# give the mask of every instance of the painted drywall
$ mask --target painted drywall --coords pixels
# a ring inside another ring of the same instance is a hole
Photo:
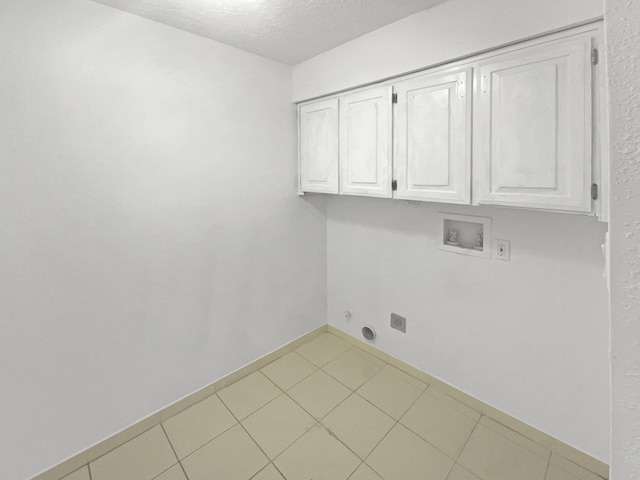
[[[454,386],[607,463],[609,456],[608,308],[606,282],[602,276],[604,261],[600,248],[607,227],[594,218],[507,209],[425,204],[412,208],[398,201],[335,197],[328,202],[328,323],[357,336],[364,323],[371,323],[380,331],[377,346]],[[604,14],[601,0],[548,0],[537,2],[518,0],[451,0],[378,30],[293,67],[294,99],[300,100],[367,83],[594,19]],[[439,211],[492,217],[495,237],[512,241],[511,262],[478,259],[439,251],[434,247],[438,234],[437,215]],[[406,336],[388,328],[391,311],[408,317],[409,325]],[[342,314],[345,309],[353,310],[353,319],[347,323]]]
[[[607,67],[610,98],[611,192],[610,248],[611,282],[611,353],[612,406],[611,480],[623,480],[637,478],[640,473],[640,298],[640,142],[640,16],[640,4],[632,0],[606,0],[605,31],[605,40],[607,48]]]
[[[163,25],[84,0],[3,0],[0,24],[0,326],[0,479],[24,480],[82,450],[189,393],[326,322],[325,213],[321,198],[296,197],[295,107],[291,104],[291,68]]]
[[[602,17],[603,13],[602,0],[448,0],[443,3],[393,23],[296,65],[293,71],[294,84],[293,99],[299,101],[327,94],[427,67],[576,24]]]
[[[360,339],[363,325],[372,324],[378,333],[376,346],[483,401],[605,462],[608,458],[609,403],[607,290],[603,272],[604,260],[600,248],[607,226],[590,217],[483,207],[469,207],[427,203],[411,204],[397,200],[333,196],[327,204],[328,226],[328,323]],[[494,238],[511,241],[510,262],[466,256],[436,249],[440,234],[438,212],[491,217]],[[407,317],[406,335],[390,328],[391,312]],[[353,312],[350,320],[343,318],[345,309]]]

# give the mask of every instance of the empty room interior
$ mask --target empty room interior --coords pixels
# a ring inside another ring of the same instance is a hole
[[[129,0],[1,0],[0,15],[0,480],[629,480],[640,477],[640,121],[640,4],[629,0]]]

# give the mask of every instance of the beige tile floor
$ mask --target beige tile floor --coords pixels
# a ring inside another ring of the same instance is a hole
[[[290,353],[142,434],[68,476],[64,480],[427,480],[601,480],[600,478],[417,379],[327,332],[317,337]]]

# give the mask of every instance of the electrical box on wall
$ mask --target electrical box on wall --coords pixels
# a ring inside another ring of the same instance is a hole
[[[472,256],[487,258],[491,258],[491,248],[492,244],[491,229],[491,218],[451,214],[444,213],[440,213],[438,217],[441,231],[438,240],[438,248],[445,251]]]

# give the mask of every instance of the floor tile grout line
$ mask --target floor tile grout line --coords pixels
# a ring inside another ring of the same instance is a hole
[[[174,447],[168,434],[164,426],[164,422],[161,422],[160,425],[169,444],[176,457],[177,461],[177,463],[180,467],[186,479],[189,480],[189,478],[178,454]],[[165,472],[170,469],[176,464],[174,464],[166,470],[165,471]],[[159,476],[163,474],[164,472],[162,472]]]
[[[284,474],[278,466],[272,461],[271,463],[277,471],[282,477],[285,480],[287,480]]]
[[[543,480],[546,480],[548,476],[551,463],[551,457],[552,453],[550,452],[548,456],[548,458],[544,476],[543,475]]]
[[[266,403],[250,414],[246,416],[241,420],[231,411],[229,406],[228,406],[221,397],[220,399],[225,407],[247,434],[257,445],[269,461],[275,465],[274,460],[312,429],[312,428],[320,422],[309,412],[297,402],[288,394],[288,390],[284,390],[272,381],[262,372],[261,373],[279,389],[281,393],[275,398],[270,400]],[[301,408],[314,420],[314,424],[303,433],[271,460],[270,456],[264,451],[262,447],[246,428],[242,422],[256,413],[273,401],[283,395],[287,396],[293,403]],[[320,369],[317,366],[316,371]]]
[[[343,381],[334,376],[333,374],[327,371],[323,368],[321,368],[321,370],[332,378],[337,381],[342,385],[354,391],[357,389],[369,380],[379,372],[376,372],[371,376],[367,378],[364,382],[354,388],[352,386],[348,385]]]
[[[451,474],[456,464],[456,463],[454,460],[453,462],[449,468],[449,469],[445,477],[443,478],[447,479]]]
[[[480,411],[452,397],[435,386],[428,383],[428,387],[423,393],[423,395],[428,395],[440,402],[446,405],[460,414],[465,416],[477,422],[482,415]],[[472,416],[467,412],[462,411],[462,409],[457,408],[452,404],[459,403],[466,409],[471,410],[477,414],[477,419],[476,416]],[[454,403],[450,403],[449,401],[438,398],[438,396],[428,392],[431,391],[436,392],[447,397]]]
[[[182,458],[179,457],[165,429],[164,428],[164,422],[159,423],[164,433],[168,440],[170,445],[180,464],[183,471],[188,478],[186,472],[182,463],[183,460],[192,455],[203,448],[214,440],[227,432],[238,424],[240,424],[245,431],[254,442],[258,445],[260,449],[271,462],[270,458],[258,443],[254,437],[249,433],[242,423],[242,422],[256,413],[270,403],[274,401],[282,395],[285,394],[286,396],[286,392],[276,384],[266,375],[261,370],[263,369],[259,369],[255,371],[259,372],[263,375],[272,383],[277,387],[280,392],[276,397],[270,400],[256,410],[241,419],[233,413],[230,408],[225,402],[218,394],[225,389],[222,389],[218,392],[213,393],[201,400],[203,401],[212,397],[216,396],[225,408],[229,414],[233,417],[236,423],[205,442],[205,443],[186,455]],[[167,419],[172,418],[188,410],[186,408],[183,412],[179,412],[172,416]],[[315,419],[311,414],[311,417],[315,420]],[[296,404],[295,400],[291,399]],[[305,433],[308,431],[306,429]],[[288,444],[287,448],[290,446]],[[274,360],[274,362],[276,361],[278,360]],[[316,370],[318,369],[316,366]],[[241,381],[241,379],[237,381]],[[251,372],[254,373],[256,372]],[[245,378],[247,377],[242,377]]]
[[[353,453],[358,460],[361,462],[361,463],[365,461],[350,447],[336,435],[326,426],[323,424],[319,423],[323,428],[329,432],[330,436],[334,438],[335,439],[352,453]]]
[[[348,480],[352,479],[355,474],[358,470],[364,463],[363,459],[362,461],[361,459],[360,463],[352,473],[348,476],[346,480]]]
[[[310,431],[313,427],[319,423],[310,413],[305,411],[312,419],[315,422],[301,434],[297,437],[277,454],[273,459],[265,452],[264,452],[268,459],[272,462],[283,453],[303,436]],[[246,427],[242,422],[239,422],[243,427],[252,440],[262,449],[261,445],[255,437],[250,433]],[[302,408],[302,407],[292,400],[296,406]],[[284,393],[276,398],[279,398],[283,395],[289,396]],[[248,415],[243,421],[250,417]],[[260,409],[259,410],[253,413],[257,413]]]
[[[337,408],[353,394],[358,394],[358,396],[394,420],[395,419],[368,400],[357,393],[358,389],[368,382],[379,373],[383,368],[389,364],[383,360],[365,352],[364,353],[373,357],[381,361],[383,364],[376,372],[355,388],[353,388],[336,378],[328,372],[324,370],[324,367],[335,360],[347,351],[358,348],[357,346],[353,345],[352,347],[346,350],[328,362],[322,367],[316,367],[326,374],[351,391],[351,394],[349,395],[318,420],[319,423]],[[291,387],[284,392],[297,404],[315,418],[315,416],[310,412],[290,395],[289,391],[295,387]],[[428,388],[429,384],[423,383],[428,386],[421,392],[423,393]],[[308,375],[307,379],[312,375]]]
[[[388,413],[363,396],[356,390],[353,393],[366,402],[390,418],[395,422],[398,421],[392,416]]]
[[[428,386],[422,393],[405,412],[398,421],[401,425],[419,437],[441,453],[450,459],[452,459],[456,464],[459,458],[476,428],[479,423],[480,416],[477,420],[465,415],[468,418],[475,421],[473,428],[470,433],[467,437],[464,443],[462,448],[455,458],[450,455],[434,444],[430,441],[421,436],[418,432],[414,431],[411,427],[402,423],[402,420],[411,409],[426,393],[430,386]],[[460,412],[457,413],[464,415]]]
[[[305,431],[306,432],[299,437],[293,442],[289,445],[277,455],[276,455],[272,461],[272,464],[273,462],[275,467],[275,460],[276,460],[288,450],[291,446],[298,441],[305,435],[311,431],[312,429],[318,425],[322,426],[319,421],[315,421],[315,422],[312,427]]]
[[[322,370],[318,367],[316,367],[316,369],[314,372],[302,379],[298,382],[285,390],[283,388],[283,392],[288,394],[288,392],[292,390],[294,388],[299,385],[303,382],[308,379],[319,371],[321,371]]]
[[[394,423],[390,428],[363,459],[362,460],[364,464],[367,459],[371,454],[380,444],[389,433],[399,422],[399,420],[397,420],[390,415],[379,407],[368,400],[361,395],[356,391],[354,391],[353,394],[358,396],[361,399],[368,403],[382,413],[392,420]],[[367,463],[367,466],[371,467]]]
[[[92,479],[91,469],[90,465],[121,447],[129,443],[139,437],[147,433],[160,425],[160,422],[143,431],[124,442],[117,445],[106,452],[98,456],[86,464],[89,469],[90,478]]]
[[[242,422],[239,419],[238,424],[249,437],[253,443],[255,443],[262,453],[267,460],[267,465],[261,468],[265,468],[268,464],[272,462],[271,458],[269,456],[255,438],[249,432]],[[248,415],[242,420],[245,420],[252,415]],[[262,469],[260,469],[255,473],[259,473]],[[261,409],[257,409],[255,413]],[[268,404],[266,404],[262,406],[264,407]],[[280,397],[279,394],[276,398]],[[272,402],[267,402],[268,403]]]
[[[292,397],[289,393],[290,389],[284,392],[294,403],[295,403],[299,406],[313,418],[318,422],[318,423],[328,415],[347,399],[351,394],[348,395],[329,411],[320,418],[315,418],[317,417],[313,414],[306,408]],[[348,388],[350,387],[345,387]]]
[[[222,397],[221,398],[217,392],[216,394],[221,401],[229,412],[236,420],[239,423],[250,416],[268,403],[269,403],[280,395],[278,395],[257,409],[246,415],[241,419],[231,411],[231,408],[227,404]],[[252,373],[258,373],[258,372],[262,375],[271,383],[282,393],[287,393],[273,382],[265,375],[259,370],[255,370],[257,371]],[[219,392],[221,393],[224,389]]]
[[[455,461],[456,463],[460,463],[458,461],[462,455],[462,454],[466,448],[469,443],[470,440],[477,428],[480,423],[479,422],[479,418],[475,423],[474,427],[464,443],[462,448]],[[466,468],[465,466],[461,464],[462,467]]]
[[[367,466],[373,470],[376,474],[382,478],[384,478],[379,472],[366,462],[366,461],[371,455],[380,445],[387,437],[392,430],[397,427],[398,424],[402,425],[405,429],[404,425],[400,424],[400,419],[405,415],[403,414],[397,421],[394,417],[390,417],[396,422],[394,424],[376,444],[363,461]],[[421,395],[419,395],[406,410],[405,413],[411,409],[416,402],[417,402]],[[370,401],[369,403],[373,405]],[[378,407],[374,405],[377,409]],[[428,389],[428,383],[427,386]]]
[[[168,467],[150,479],[148,480],[155,480],[157,479],[165,473],[180,463],[178,460],[177,462],[172,464]]]
[[[272,461],[269,461],[269,463],[259,470],[249,478],[249,480],[253,480],[254,479],[261,473],[271,465],[272,466],[280,473],[278,469],[275,466]]]
[[[499,424],[499,425],[534,444],[540,447],[549,452],[546,456],[553,452],[553,450],[518,432],[514,430],[503,424],[494,418],[490,416],[483,413],[478,421],[478,424],[483,416]],[[537,452],[527,446],[525,446],[510,438],[505,435],[496,429],[495,429],[490,426],[483,423],[482,425],[486,428],[499,435],[503,438],[516,445],[522,448],[532,454],[544,460],[544,457]]]
[[[399,420],[397,420],[392,417],[390,417],[394,420],[394,424],[376,444],[363,461],[366,462],[366,461],[371,455],[379,446],[394,428],[399,424]],[[374,468],[367,464],[369,466],[373,469]],[[377,470],[376,473],[378,473]]]
[[[205,443],[198,447],[194,450],[186,455],[182,458],[180,459],[179,457],[179,462],[182,463],[182,461],[191,456],[221,436],[226,433],[240,423],[236,421],[236,423],[223,431],[212,438],[206,441]]]
[[[327,413],[323,417],[317,421],[318,426],[319,425],[330,433],[330,435],[356,456],[361,462],[365,461],[333,432],[329,427],[321,422],[326,418],[349,398],[356,393],[352,390],[350,394],[344,399],[340,402]]]
[[[349,385],[348,385],[328,371],[324,369],[324,367],[320,368],[323,372],[330,376],[337,381],[348,388],[353,390],[354,391],[356,390],[366,383],[378,374],[384,367],[383,365],[381,368],[375,371],[372,375],[365,379],[362,383],[355,387],[355,389]],[[333,362],[330,362],[325,365],[325,367],[331,363]]]
[[[350,349],[350,347],[345,347],[342,343],[330,339],[328,340],[336,344],[342,348],[344,348],[344,350],[334,357],[321,365],[316,364],[311,358],[307,357],[302,353],[297,350],[308,343],[309,343],[317,338],[319,338],[322,336],[319,336],[302,345],[293,351],[296,351],[300,355],[318,368],[322,368],[323,367],[330,362],[346,351]],[[332,335],[327,332],[325,332],[328,335]]]
[[[421,388],[421,392],[425,392],[428,388],[430,385],[429,383],[418,378],[391,364],[387,363],[384,367],[388,366],[397,371],[415,380],[425,386],[424,388]],[[409,382],[404,381],[406,382],[404,383],[410,383],[408,384],[413,385]]]
[[[286,395],[286,392],[281,391],[281,393],[248,415],[243,418],[242,420],[238,420],[238,423],[241,423],[257,414],[264,408],[271,404],[284,395]]]
[[[431,388],[459,403],[472,410],[478,412],[481,416],[483,413],[469,403],[451,396],[450,394],[428,381],[406,371],[386,361],[380,356],[370,353],[357,344],[352,343],[350,348],[351,350],[356,349],[369,355],[397,369],[415,379],[427,385],[427,388],[422,392],[424,393],[430,388]],[[390,355],[385,352],[380,351],[383,355]],[[403,363],[402,360],[392,357]],[[485,416],[493,419],[493,417],[486,415]],[[376,350],[380,350],[377,348],[372,346]],[[495,419],[498,423],[502,423]],[[416,369],[418,367],[412,367]],[[530,439],[536,443],[534,440]]]
[[[179,459],[179,463],[183,464],[181,463],[186,459],[194,454],[218,438],[222,435],[226,433],[237,425],[241,423],[220,397],[219,399],[222,404],[232,416],[236,422],[236,423],[225,430],[211,439],[210,439],[202,445],[183,457],[182,459]],[[213,394],[216,395],[218,394]]]
[[[178,463],[180,459],[164,427],[164,423],[160,423],[160,427],[167,441],[171,448],[171,449],[175,456]]]
[[[244,431],[259,449],[267,460],[267,464],[257,471],[254,475],[258,473],[268,465],[271,461],[270,457],[268,455],[264,450],[260,444],[254,439],[241,422],[239,422],[239,424]]]
[[[461,454],[475,428],[475,424],[471,432],[465,441],[464,445],[459,454],[455,457],[444,451],[429,440],[424,438],[419,433],[415,431],[409,426],[401,422],[402,418],[404,418],[404,414],[399,421],[398,419],[398,423],[405,428],[435,449],[440,453],[444,455],[455,463],[457,463],[457,460]]]
[[[341,440],[326,426],[321,421],[328,416],[354,394],[356,394],[356,391],[347,386],[351,393],[329,411],[320,418],[316,420],[316,424],[308,430],[291,444],[284,450],[277,456],[279,456],[307,433],[314,427],[317,425],[319,425],[330,433],[330,435],[351,452],[364,464],[364,459],[363,459],[347,445]],[[288,396],[288,391],[284,393],[297,405],[304,410],[315,419],[317,418],[309,412],[299,403],[289,395]]]
[[[465,472],[469,472],[473,477],[478,479],[479,480],[483,480],[479,475],[473,472],[458,462],[455,462],[451,469],[451,470],[446,478],[446,480],[450,480],[449,478],[453,472],[453,469],[457,466],[464,470]]]
[[[322,369],[317,366],[303,356],[294,350],[289,353],[294,353],[301,357],[304,360],[314,367],[314,371],[302,378],[292,385],[285,389],[276,384],[281,390],[286,391],[294,387],[315,373],[316,371]],[[268,366],[271,365],[282,358],[285,358],[283,356],[259,369],[256,371],[259,371],[275,384],[275,382],[262,370]]]
[[[578,468],[578,469],[586,471],[588,474],[592,475],[599,480],[607,480],[607,479],[581,465],[565,457],[558,452],[551,450],[550,461],[554,454]],[[572,475],[575,475],[571,471],[563,466],[558,464],[553,463],[555,466]]]
[[[485,417],[493,421],[502,427],[517,435],[542,448],[546,451],[553,452],[553,449],[546,447],[540,443],[515,430],[489,415],[482,413],[479,418]],[[505,438],[511,442],[521,447],[540,458],[544,459],[544,457],[541,457],[538,453],[533,451],[532,449],[521,444],[511,439],[494,428],[489,427],[491,426],[483,424],[482,425],[490,430],[495,433]]]
[[[183,464],[182,465],[182,461],[177,462],[179,463],[181,470],[183,473],[185,477],[185,479],[190,480],[190,478],[186,471],[186,470]]]
[[[402,414],[397,420],[393,416],[386,412],[380,407],[376,405],[371,401],[365,397],[360,393],[359,394],[360,387],[353,393],[357,393],[356,394],[379,410],[381,411],[394,420],[394,421],[399,422],[409,409],[411,409],[416,402],[417,402],[424,392],[424,389]]]
[[[319,422],[321,422],[325,419],[338,408],[354,395],[357,395],[355,391],[351,391],[351,393],[343,400],[339,403],[320,419]],[[329,428],[325,426],[325,429],[326,427],[329,431]],[[358,394],[358,397],[363,398],[359,396]]]
[[[154,428],[160,426],[168,440],[170,445],[177,459],[178,457],[165,430],[164,431],[163,421],[159,421],[158,423],[139,433],[135,435],[126,441],[112,448],[88,462],[86,464],[89,472],[90,480],[93,480],[93,475],[91,469],[91,464],[97,461],[103,457],[111,453],[121,447],[150,431]],[[186,411],[190,408],[207,399],[213,396],[217,396],[222,403],[232,416],[236,419],[237,423],[241,423],[229,409],[222,399],[218,395],[218,392],[212,392],[211,394],[187,408],[168,417],[165,421],[178,415]],[[219,436],[228,431],[231,427],[230,427],[212,439],[208,441],[203,445],[184,457],[189,456],[206,445]],[[178,460],[178,463],[181,463],[181,460]],[[275,386],[282,391],[277,385]],[[268,377],[266,378],[271,381]],[[255,371],[259,371],[259,369]],[[239,381],[243,379],[237,380]]]
[[[375,405],[365,399],[355,391],[351,391],[353,392],[339,404],[335,407],[318,422],[327,430],[341,443],[348,449],[352,452],[364,463],[366,458],[370,455],[389,432],[399,422]],[[333,433],[329,427],[321,422],[326,418],[335,410],[341,405],[354,395],[363,400],[395,422],[393,426],[384,434],[382,438],[364,458],[363,458],[353,450],[343,441],[339,437]]]
[[[248,480],[252,480],[263,471],[272,463],[270,461],[268,464],[263,467],[255,473],[254,474],[250,476]]]

